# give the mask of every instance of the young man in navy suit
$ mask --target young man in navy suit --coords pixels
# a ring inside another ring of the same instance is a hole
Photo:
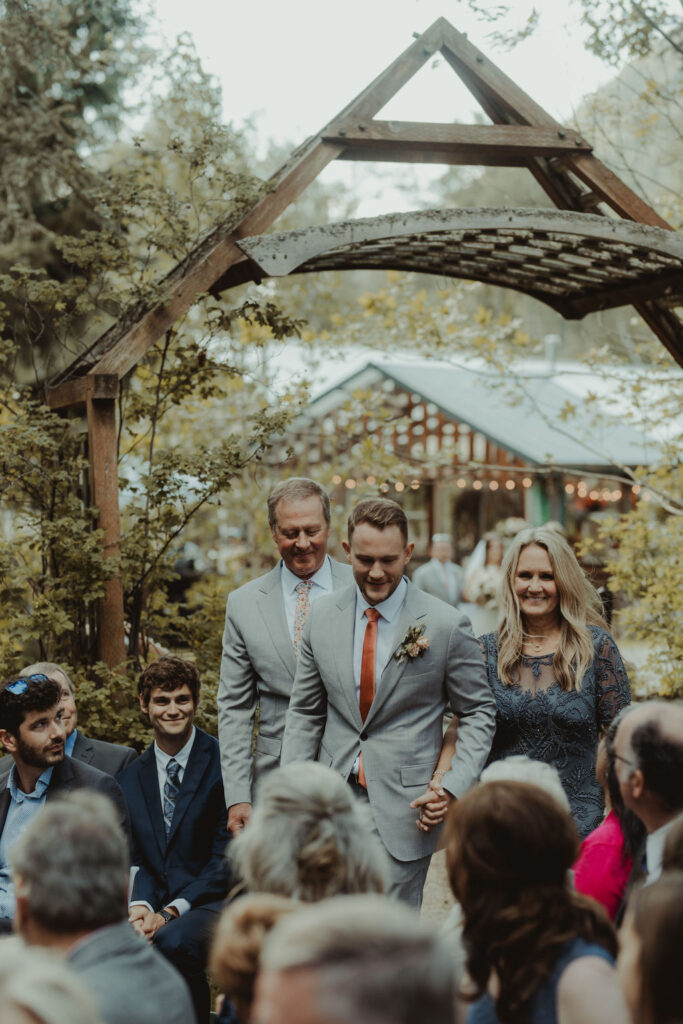
[[[135,929],[150,940],[175,965],[190,986],[198,1023],[208,1022],[210,997],[205,971],[208,947],[230,880],[225,858],[227,814],[224,799],[218,742],[192,724],[199,701],[200,678],[193,663],[167,655],[149,665],[140,676],[138,688],[141,710],[149,719],[154,735],[154,743],[118,776],[131,816],[133,881],[128,914]]]

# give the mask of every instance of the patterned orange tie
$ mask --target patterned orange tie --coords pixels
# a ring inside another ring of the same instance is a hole
[[[375,695],[375,668],[379,612],[373,608],[367,608],[364,613],[368,620],[364,638],[361,665],[359,705],[361,717],[364,723]],[[360,785],[367,789],[366,779],[363,764],[362,751],[359,755],[359,765],[358,780]]]

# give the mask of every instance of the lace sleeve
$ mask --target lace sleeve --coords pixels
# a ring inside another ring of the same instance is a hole
[[[601,730],[606,728],[620,711],[631,702],[631,692],[628,677],[620,654],[613,638],[607,633],[600,633],[596,645],[595,666],[597,722]]]

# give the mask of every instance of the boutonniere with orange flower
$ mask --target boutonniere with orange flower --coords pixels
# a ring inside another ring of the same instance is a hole
[[[419,626],[415,625],[410,627],[394,656],[398,663],[402,663],[408,659],[415,659],[424,653],[429,647],[429,638],[424,635],[426,626],[423,624]]]

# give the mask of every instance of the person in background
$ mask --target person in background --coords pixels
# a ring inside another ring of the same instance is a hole
[[[486,533],[483,538],[484,543],[483,564],[475,565],[471,564],[475,559],[476,549],[467,568],[463,596],[464,603],[461,609],[470,619],[475,636],[479,636],[497,628],[500,621],[500,588],[502,580],[501,564],[503,559],[504,549],[502,539],[496,533]]]
[[[502,620],[498,631],[481,637],[488,679],[497,707],[497,722],[489,762],[520,753],[556,766],[559,772],[582,839],[603,821],[603,794],[595,776],[598,739],[620,710],[630,703],[630,687],[623,663],[613,637],[605,630],[598,598],[567,542],[556,531],[537,528],[520,532],[508,548],[503,565],[503,597]]]
[[[454,1024],[455,984],[448,951],[440,937],[413,910],[381,896],[354,896],[336,897],[281,917],[264,941],[251,1024],[338,1024],[343,1021],[355,1024]]]
[[[453,547],[450,535],[443,533],[433,534],[430,550],[430,560],[425,564],[417,568],[412,576],[412,582],[420,589],[454,606],[458,605],[461,599],[464,582],[464,576],[463,569],[453,561]]]
[[[482,783],[452,806],[447,822],[446,850],[450,884],[464,914],[464,940],[470,981],[464,995],[472,1002],[466,1024],[543,1024],[558,1021],[567,1024],[627,1024],[628,1015],[613,966],[616,949],[616,937],[605,912],[592,901],[574,892],[567,879],[578,848],[578,834],[571,818],[554,797],[531,783],[497,781]]]
[[[351,582],[351,569],[330,558],[326,553],[330,530],[330,500],[323,488],[312,479],[295,477],[280,482],[267,499],[268,519],[272,537],[282,559],[275,568],[230,593],[227,603],[217,703],[218,728],[229,832],[236,836],[248,822],[258,781],[279,765],[285,719],[296,669],[304,623],[317,599]],[[255,716],[258,707],[258,733],[254,738]]]
[[[43,674],[60,686],[62,719],[66,733],[65,754],[110,775],[115,776],[137,757],[137,752],[132,748],[87,737],[78,728],[78,714],[73,683],[63,667],[53,662],[38,662],[23,668],[19,675],[24,678],[37,674]],[[0,777],[11,765],[10,755],[0,759]]]
[[[616,920],[633,866],[633,862],[644,841],[645,831],[643,824],[624,804],[617,779],[613,746],[617,723],[613,721],[599,745],[596,769],[596,776],[604,794],[607,813],[605,820],[584,839],[574,869],[574,878],[576,890],[594,898],[604,905],[611,919]]]
[[[622,987],[635,1024],[679,1024],[683,1019],[683,984],[681,978],[681,951],[683,947],[683,871],[665,872],[655,883],[635,889],[629,900],[619,939],[620,948],[617,965]]]

